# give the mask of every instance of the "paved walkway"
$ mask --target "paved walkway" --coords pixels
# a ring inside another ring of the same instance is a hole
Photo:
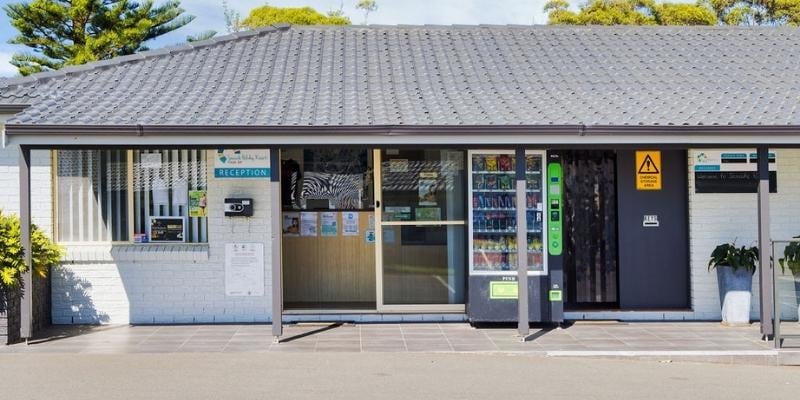
[[[772,343],[761,341],[757,324],[746,327],[726,327],[716,323],[616,323],[578,322],[564,329],[534,329],[527,341],[521,343],[514,329],[502,328],[477,329],[463,323],[375,324],[307,324],[287,325],[281,343],[274,344],[269,325],[90,326],[55,326],[29,345],[19,344],[0,348],[0,353],[175,353],[198,352],[479,352],[509,352],[568,357],[584,356],[686,359],[701,361],[777,364],[779,359]]]

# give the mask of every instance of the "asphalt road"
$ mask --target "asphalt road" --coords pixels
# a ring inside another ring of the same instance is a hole
[[[322,353],[216,354],[133,354],[111,355],[74,354],[0,354],[0,374],[2,399],[346,399],[392,399],[415,400],[477,399],[486,400],[536,399],[645,399],[650,400],[796,398],[800,392],[800,368],[658,362],[626,360],[558,359],[519,355],[364,353]]]

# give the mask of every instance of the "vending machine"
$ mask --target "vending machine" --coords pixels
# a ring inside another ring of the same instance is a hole
[[[518,287],[517,276],[519,247],[524,246],[528,270],[529,316],[531,322],[563,322],[561,258],[562,183],[560,158],[554,153],[549,155],[544,151],[526,150],[522,159],[513,150],[469,151],[469,217],[471,221],[469,232],[469,286],[468,315],[471,322],[517,322]],[[516,166],[524,162],[524,204],[518,204],[517,182],[522,180]],[[518,243],[518,231],[525,224],[525,242]],[[526,220],[522,225],[518,220],[523,214]]]

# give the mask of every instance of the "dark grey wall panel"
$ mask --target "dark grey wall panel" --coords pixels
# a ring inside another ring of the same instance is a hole
[[[619,151],[617,155],[619,264],[620,308],[625,309],[681,309],[690,308],[688,237],[687,153],[682,150],[661,151],[662,163],[662,191],[637,191],[635,181],[635,151]],[[643,227],[644,215],[657,215],[660,227]]]

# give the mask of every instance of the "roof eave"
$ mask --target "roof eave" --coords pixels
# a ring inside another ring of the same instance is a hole
[[[717,135],[761,135],[765,134],[786,135],[800,135],[800,125],[586,125],[576,124],[554,125],[357,125],[263,126],[211,125],[47,125],[8,123],[6,127],[6,133],[11,136],[64,135],[78,136],[105,135],[159,136],[170,135],[192,135],[201,136],[225,134],[248,135],[281,135],[292,134],[296,135],[325,133],[334,135],[340,133],[370,136],[404,135],[409,136],[436,134],[478,135],[490,133],[531,134],[544,133],[551,134],[605,135],[677,135],[694,134]]]
[[[547,125],[423,126],[413,125],[337,126],[221,126],[137,125],[34,125],[13,123],[6,125],[6,133],[9,143],[40,148],[95,146],[120,147],[129,146],[185,146],[206,147],[229,146],[364,145],[384,146],[409,145],[528,146],[558,147],[600,145],[606,146],[623,145],[673,145],[686,147],[701,146],[729,147],[761,144],[800,147],[800,126],[790,125],[721,126],[717,125]]]
[[[27,104],[0,104],[0,114],[17,114],[23,111],[31,105]]]

